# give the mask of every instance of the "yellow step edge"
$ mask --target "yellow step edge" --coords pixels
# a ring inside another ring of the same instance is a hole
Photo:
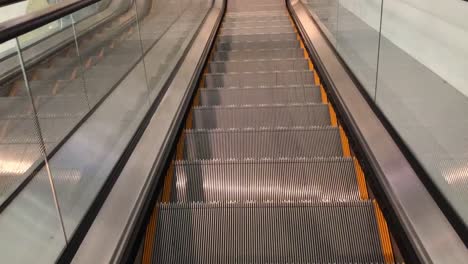
[[[151,215],[145,234],[143,251],[142,260],[142,264],[148,264],[152,263],[152,261],[154,238],[158,213],[159,212],[155,206]]]
[[[346,135],[342,126],[340,124],[339,128],[340,136],[342,144],[343,152],[344,157],[351,157],[351,152],[349,144],[349,141]],[[335,118],[336,120],[336,115]]]
[[[355,157],[353,157],[354,167],[356,172],[356,176],[361,199],[366,200],[370,199],[369,198],[368,192],[367,190],[367,186],[363,170],[358,161]]]
[[[395,261],[391,242],[390,237],[390,235],[386,221],[380,208],[379,207],[378,203],[374,200],[373,199],[373,203],[378,226],[381,243],[382,250],[384,258],[385,263],[395,263]]]
[[[336,114],[332,106],[330,105],[332,104],[328,104],[329,112],[331,123],[332,126],[337,126],[338,124]]]

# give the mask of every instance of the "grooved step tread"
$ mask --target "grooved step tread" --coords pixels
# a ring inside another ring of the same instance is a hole
[[[286,49],[275,49],[255,50],[223,51],[219,51],[214,53],[212,59],[214,61],[219,61],[242,60],[250,60],[263,59],[267,60],[276,59],[304,58],[303,56],[304,52],[302,48],[290,48]]]
[[[300,42],[296,39],[287,39],[285,40],[275,40],[243,41],[221,42],[217,42],[216,46],[216,50],[219,51],[244,50],[245,49],[253,50],[260,49],[273,49],[296,48],[300,48]]]
[[[297,40],[297,36],[296,33],[292,32],[293,33],[271,33],[245,34],[229,35],[219,36],[218,39],[219,42],[230,42],[251,41],[264,41],[285,40]]]
[[[176,161],[172,197],[172,202],[210,202],[223,201],[227,202],[268,201],[319,201],[323,202],[338,201],[351,201],[360,199],[353,160],[349,158],[286,158],[284,159],[255,159]]]
[[[154,249],[155,254],[154,259],[155,263],[385,263],[380,248],[379,234],[372,202],[364,201],[362,202],[332,203],[273,203],[221,204],[217,203],[207,204],[161,204],[157,206],[158,211],[157,226]]]
[[[260,87],[283,86],[289,86],[294,85],[298,86],[307,85],[315,85],[314,77],[312,71],[288,71],[286,72],[272,72],[250,73],[229,73],[205,74],[205,87],[208,88],[233,87]]]
[[[227,61],[221,62],[213,61],[208,64],[209,73],[222,73],[261,72],[286,71],[305,71],[309,69],[308,62],[305,58],[293,58],[291,59],[278,59],[256,60],[234,61]]]
[[[330,124],[330,118],[328,104],[277,104],[275,105],[244,105],[234,106],[202,106],[193,108],[193,128],[197,129],[226,128],[254,128],[269,127],[326,126]]]
[[[335,127],[297,127],[293,128],[224,129],[207,129],[185,130],[184,137],[185,146],[184,151],[184,159],[190,160],[205,159],[253,158],[316,157],[339,157],[343,155],[339,130]]]
[[[315,86],[274,86],[272,87],[250,88],[210,88],[200,89],[200,105],[229,105],[252,104],[266,104],[309,103],[321,103],[321,92],[319,88]]]

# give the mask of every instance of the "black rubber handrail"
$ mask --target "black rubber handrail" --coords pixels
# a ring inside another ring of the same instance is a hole
[[[47,8],[34,12],[0,23],[0,44],[29,32],[56,20],[80,10],[102,0],[71,0],[55,4]],[[1,1],[6,3],[19,2],[18,0],[0,0]]]
[[[21,2],[26,1],[24,0],[0,0],[0,7],[6,6]]]

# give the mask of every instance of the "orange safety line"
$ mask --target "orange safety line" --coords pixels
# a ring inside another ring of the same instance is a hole
[[[150,264],[152,261],[153,249],[156,226],[158,211],[155,204],[155,206],[151,215],[150,220],[147,227],[144,240],[143,254],[142,259],[142,264]]]
[[[354,167],[355,169],[358,186],[359,191],[361,199],[366,200],[370,199],[369,198],[366,182],[363,170],[358,161],[355,157],[353,157]]]
[[[342,144],[343,152],[344,157],[351,157],[351,153],[349,143],[349,141],[346,135],[342,126],[340,124],[339,128],[340,136]]]
[[[324,88],[323,85],[318,86],[320,87],[320,88],[322,103],[328,103],[328,98]]]
[[[11,90],[10,88],[9,96],[15,96],[17,92],[18,88],[19,90],[18,85],[18,81],[15,81],[14,84],[13,83]]]
[[[59,87],[59,82],[61,81],[56,81],[53,88],[52,89],[52,94],[55,95],[58,93]]]
[[[395,261],[391,243],[390,236],[387,224],[382,212],[379,207],[378,203],[374,200],[373,201],[379,232],[381,243],[382,250],[385,262],[386,263],[395,263]]]
[[[329,111],[331,123],[332,126],[337,126],[338,124],[336,115],[334,110],[332,106],[330,105],[332,104],[328,104],[329,108]]]

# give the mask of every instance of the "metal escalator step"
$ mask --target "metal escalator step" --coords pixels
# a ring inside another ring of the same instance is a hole
[[[222,28],[219,32],[219,36],[228,35],[250,34],[255,34],[262,33],[262,34],[269,33],[291,33],[295,32],[292,26],[290,25],[281,26],[274,26],[258,27],[254,27],[232,28]]]
[[[81,61],[80,58],[76,57],[62,57],[56,56],[50,61],[50,65],[53,67],[68,67],[79,66],[81,65]]]
[[[53,80],[29,80],[28,82],[33,96],[49,95],[49,96],[54,94],[57,89],[57,81]],[[28,96],[28,92],[26,87],[23,82],[21,82],[14,85],[14,96]]]
[[[84,72],[85,79],[89,78],[94,79],[102,78],[111,79],[121,79],[130,69],[130,65],[113,65],[115,66],[107,65],[101,65],[97,65],[92,67],[88,69]]]
[[[289,86],[278,86],[276,87],[252,88],[214,88],[200,89],[200,105],[228,105],[251,104],[266,104],[309,103],[321,103],[321,93],[319,88],[314,86],[299,87]]]
[[[304,58],[304,53],[303,49],[299,48],[292,48],[290,49],[278,49],[256,50],[247,50],[219,52],[214,52],[212,59],[214,61],[227,61],[231,60],[238,61],[245,60],[268,59],[281,59],[300,58]]]
[[[219,36],[218,39],[219,42],[229,42],[250,41],[263,41],[284,40],[297,40],[297,37],[296,33],[267,33],[263,34],[259,33],[260,34],[247,34],[229,35]]]
[[[253,15],[249,16],[243,15],[245,16],[225,16],[224,21],[223,19],[223,24],[234,23],[242,23],[247,22],[251,23],[262,22],[274,21],[283,20],[287,20],[289,19],[287,15],[283,13],[281,14],[275,14],[259,16],[255,16]]]
[[[265,105],[245,105],[223,106],[202,106],[193,108],[193,120],[192,124],[194,129],[234,128],[250,128],[273,127],[296,127],[325,126],[330,125],[330,118],[328,104],[317,104],[287,104]]]
[[[83,95],[59,95],[55,96],[41,96],[37,97],[35,101],[35,105],[37,113],[40,118],[47,118],[70,117],[79,117],[84,115],[89,111],[89,107],[86,101],[86,97]]]
[[[266,27],[270,26],[272,27],[283,26],[287,26],[291,27],[292,25],[289,19],[287,17],[283,19],[274,20],[270,20],[251,22],[247,21],[231,22],[224,22],[221,27],[223,29],[228,29],[251,28]]]
[[[290,71],[286,72],[278,72],[256,73],[238,73],[216,74],[205,74],[205,82],[206,88],[235,87],[268,87],[275,86],[308,85],[315,85],[315,83],[312,71]]]
[[[100,57],[93,57],[93,61],[96,61],[96,65],[101,66],[110,66],[108,65],[114,66],[118,65],[119,66],[127,65],[131,65],[135,63],[139,58],[136,56],[130,56],[123,54],[122,55],[118,54],[111,54],[110,56]]]
[[[296,39],[292,39],[288,40],[270,40],[250,41],[228,42],[218,42],[216,48],[217,51],[222,51],[239,50],[248,49],[252,50],[261,49],[273,49],[300,48],[300,42]]]
[[[229,12],[245,11],[248,10],[249,12],[256,11],[261,11],[259,12],[268,11],[273,11],[282,10],[284,9],[284,5],[278,4],[264,3],[266,4],[259,4],[255,2],[252,2],[256,4],[238,5],[230,5],[228,8]]]
[[[38,143],[38,130],[34,120],[30,118],[24,118],[22,119],[16,119],[0,120],[0,131],[3,130],[3,135],[0,136],[0,144],[36,143]],[[78,122],[78,118],[40,118],[39,123],[41,131],[41,134],[45,143],[50,143],[57,142]]]
[[[82,70],[81,66],[77,65],[75,68],[75,66],[45,67],[39,67],[35,68],[32,75],[33,75],[33,79],[38,80],[69,80],[74,79],[79,76]]]
[[[332,203],[272,203],[224,204],[220,203],[168,204],[157,204],[158,216],[153,259],[154,263],[369,263],[384,263],[373,205],[369,200],[360,202]]]
[[[298,158],[294,159],[252,159],[230,160],[216,160],[176,161],[174,179],[173,202],[214,202],[219,201],[223,202],[272,201],[320,201],[324,202],[335,201],[356,201],[360,199],[353,160],[349,158]]]
[[[226,129],[217,129],[207,130],[203,129],[191,130],[185,130],[185,136],[184,160],[212,159],[249,158],[319,157],[336,157],[343,156],[341,141],[338,129],[335,127],[315,127],[309,128],[297,127],[295,128]]]
[[[214,62],[210,62],[208,66],[209,73],[217,73],[240,72],[262,72],[285,71],[300,71],[309,70],[308,61],[303,58],[296,58],[292,59],[280,59],[258,60],[234,61]]]
[[[32,105],[28,97],[0,97],[0,119],[21,118],[33,117]]]
[[[283,10],[279,10],[277,11],[254,11],[234,12],[230,12],[228,11],[225,15],[224,20],[229,20],[235,18],[247,19],[249,18],[262,19],[268,17],[283,17],[288,17],[286,12]]]

